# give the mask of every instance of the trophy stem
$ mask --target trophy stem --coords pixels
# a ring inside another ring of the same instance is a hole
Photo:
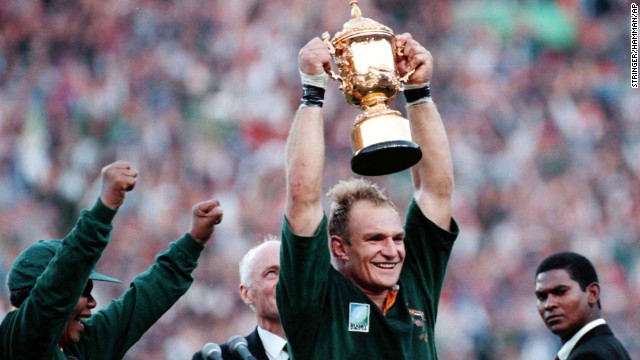
[[[373,92],[375,93],[368,94],[362,98],[361,103],[361,109],[367,112],[380,112],[386,110],[388,106],[387,105],[389,98],[385,93],[381,92]]]

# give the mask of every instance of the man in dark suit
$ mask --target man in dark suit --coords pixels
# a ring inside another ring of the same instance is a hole
[[[257,323],[256,329],[246,337],[248,350],[258,360],[287,360],[289,356],[285,347],[286,343],[286,338],[280,319],[276,303],[275,290],[278,279],[280,267],[280,259],[279,255],[280,241],[274,236],[268,235],[264,242],[250,250],[242,259],[239,266],[240,278],[240,294],[243,300],[255,312]],[[241,358],[235,355],[229,345],[231,341],[220,345],[222,358],[226,360],[241,360]],[[204,360],[200,351],[193,355],[192,360]]]
[[[572,252],[561,252],[549,256],[540,263],[536,272],[536,292],[538,310],[547,327],[555,334],[559,336],[563,344],[555,359],[564,360],[630,360],[630,356],[601,316],[600,287],[595,269],[591,262],[583,256]]]

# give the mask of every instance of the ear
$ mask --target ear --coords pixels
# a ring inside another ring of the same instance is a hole
[[[250,306],[253,305],[253,302],[249,295],[249,288],[244,285],[240,285],[239,289],[240,295],[242,299],[244,302],[245,303]]]
[[[347,245],[341,237],[333,235],[335,236],[331,236],[330,243],[331,250],[334,257],[338,260],[345,261],[349,261],[349,256],[346,250]]]
[[[587,299],[589,304],[592,305],[596,304],[598,302],[600,295],[600,287],[598,283],[595,282],[587,286],[586,290],[587,294]]]

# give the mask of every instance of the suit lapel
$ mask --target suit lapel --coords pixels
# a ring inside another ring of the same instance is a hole
[[[613,333],[607,324],[603,324],[598,326],[597,326],[592,329],[583,335],[574,347],[574,349],[578,347],[585,342],[586,342],[592,339],[597,336],[606,335],[613,335]]]
[[[597,326],[589,331],[583,335],[573,348],[567,359],[568,360],[572,360],[576,350],[582,346],[590,347],[599,346],[601,345],[600,341],[607,341],[605,340],[599,340],[593,341],[593,339],[599,336],[608,335],[613,336],[613,332],[607,324],[603,324]]]
[[[257,326],[254,331],[246,337],[248,343],[248,347],[252,355],[258,360],[268,360],[264,346],[259,336],[257,330]]]

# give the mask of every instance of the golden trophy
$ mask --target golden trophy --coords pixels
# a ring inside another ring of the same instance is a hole
[[[351,167],[356,174],[374,176],[389,174],[404,170],[416,164],[422,157],[421,149],[412,139],[408,120],[402,117],[399,111],[391,110],[389,106],[413,71],[400,77],[395,65],[396,58],[402,56],[402,49],[395,47],[395,37],[391,29],[373,20],[362,17],[357,0],[351,0],[351,19],[343,25],[343,29],[330,40],[328,32],[323,33],[322,38],[328,48],[339,71],[339,75],[334,73],[332,69],[327,69],[328,74],[340,83],[340,88],[349,104],[356,106],[364,112],[356,117],[351,135],[352,152]]]

